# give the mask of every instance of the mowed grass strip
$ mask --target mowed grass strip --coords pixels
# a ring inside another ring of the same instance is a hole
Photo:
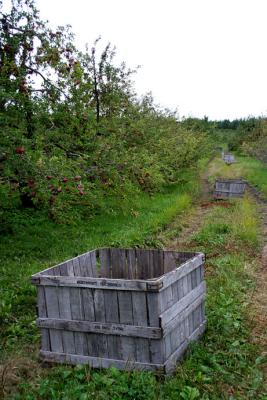
[[[257,267],[258,243],[258,225],[256,205],[250,198],[229,202],[229,207],[214,207],[208,215],[201,229],[191,240],[190,249],[206,251],[207,255],[206,277],[208,286],[208,294],[206,311],[208,320],[207,330],[202,340],[191,347],[191,352],[183,362],[177,366],[176,374],[166,380],[149,373],[131,372],[120,372],[115,369],[100,371],[92,370],[88,367],[78,366],[74,367],[66,366],[54,367],[48,370],[41,370],[38,378],[32,380],[24,379],[13,399],[89,399],[94,398],[98,400],[102,399],[131,400],[136,399],[169,400],[220,399],[266,399],[267,389],[263,382],[262,367],[266,361],[259,348],[250,340],[251,324],[248,312],[252,290],[256,287],[251,271]]]

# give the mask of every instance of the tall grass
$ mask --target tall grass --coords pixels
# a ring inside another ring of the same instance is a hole
[[[259,235],[258,223],[257,210],[251,206],[251,201],[246,196],[242,201],[237,203],[235,217],[233,221],[233,235],[235,236],[236,240],[240,240],[242,243],[254,248],[257,249],[258,243],[258,233]]]

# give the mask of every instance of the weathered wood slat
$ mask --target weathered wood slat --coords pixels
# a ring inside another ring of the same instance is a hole
[[[118,324],[119,322],[119,313],[118,300],[117,291],[107,290],[104,293],[105,310],[106,318],[106,322]],[[107,336],[108,352],[109,358],[116,359],[121,359],[121,344],[120,337],[112,334],[112,335]],[[114,264],[111,265],[114,266]],[[114,268],[113,271],[114,273]]]
[[[147,310],[146,297],[145,293],[138,292],[138,293],[134,292],[132,293],[133,315],[133,320],[135,325],[144,327],[149,325],[147,318]],[[136,349],[136,360],[139,362],[149,363],[150,361],[149,347],[149,343],[148,339],[137,338],[135,339]]]
[[[59,318],[59,312],[58,297],[57,288],[55,287],[44,287],[46,303],[47,313],[48,318]],[[64,352],[63,348],[62,333],[56,330],[51,329],[49,330],[51,349],[53,351],[57,351]]]
[[[191,342],[195,341],[200,338],[200,337],[203,333],[204,332],[206,323],[205,322],[199,326],[191,335],[191,336],[186,339],[180,346],[168,359],[165,363],[164,368],[166,373],[168,374],[172,373],[175,369],[176,367],[176,363],[184,354],[188,346],[189,342]]]
[[[165,354],[164,352],[165,358],[169,358],[172,353],[172,348],[171,337],[171,333],[170,333],[166,335],[163,340],[164,342],[164,346]]]
[[[87,258],[88,260],[88,254],[84,254],[79,257],[80,271],[80,276],[83,277],[90,277],[91,275],[91,269],[88,265]]]
[[[63,276],[68,276],[68,265],[67,263],[63,263],[59,265],[60,271],[60,275]]]
[[[133,319],[132,296],[130,292],[125,292],[119,291],[118,294],[119,316],[120,320],[120,325],[128,324],[127,329],[131,328],[134,323]],[[121,346],[122,358],[131,362],[136,360],[135,338],[133,338],[139,335],[133,335],[134,337],[131,337],[128,333],[126,337],[121,336]],[[147,337],[147,334],[144,335]]]
[[[76,355],[69,355],[60,353],[52,352],[41,351],[40,354],[41,357],[44,362],[56,362],[60,363],[83,364],[87,364],[94,368],[104,368],[115,367],[121,370],[128,370],[155,371],[163,371],[163,366],[157,364],[136,362],[132,363],[128,360],[126,361],[86,356]]]
[[[60,319],[71,320],[72,317],[71,312],[70,296],[70,292],[68,288],[63,287],[58,289],[58,295],[59,311]],[[75,354],[75,347],[74,336],[73,332],[63,331],[62,334],[63,348],[65,353],[74,354]],[[52,326],[48,328],[58,329],[57,328]],[[38,324],[38,319],[37,321],[37,326]]]
[[[156,281],[158,285],[161,283],[163,284],[163,288],[165,288],[172,284],[184,276],[186,276],[192,271],[199,267],[203,262],[204,255],[203,253],[199,253],[199,254],[189,261],[188,261],[181,265],[177,268],[164,275],[158,279]]]
[[[95,290],[94,297],[95,317],[95,321],[98,322],[106,322],[105,306],[104,295],[104,291],[102,290]],[[98,340],[98,356],[101,357],[108,357],[108,348],[106,335],[99,335]]]
[[[109,249],[104,248],[99,250],[99,256],[101,265],[100,266],[100,277],[105,278],[111,278],[112,276],[111,257],[110,253],[110,249]]]
[[[118,277],[120,279],[127,279],[127,266],[126,251],[123,249],[118,249],[118,268],[119,272]]]
[[[37,292],[37,298],[38,316],[41,318],[45,318],[47,317],[47,313],[45,296],[45,292],[43,287],[38,287]],[[50,343],[49,330],[47,329],[41,329],[41,345],[43,350],[50,351],[51,349]]]
[[[71,315],[72,319],[77,320],[84,320],[83,306],[82,301],[81,294],[81,290],[78,288],[69,288],[70,294]],[[88,349],[87,340],[85,334],[78,332],[74,332],[74,338],[76,354],[82,354],[87,355],[88,353]]]
[[[150,281],[133,280],[113,279],[98,278],[76,277],[67,276],[57,277],[41,275],[33,277],[32,282],[34,284],[46,286],[68,286],[73,287],[73,286],[82,288],[83,287],[103,289],[111,289],[125,290],[140,291],[144,291],[148,290],[146,285],[151,285]],[[157,285],[154,285],[155,289],[152,290],[157,290]]]
[[[91,251],[90,254],[90,264],[92,273],[92,277],[98,277],[100,271],[98,271],[97,262],[96,251]]]
[[[72,261],[73,265],[74,276],[82,276],[81,269],[80,271],[80,266],[79,257],[74,257]]]
[[[140,279],[147,279],[151,278],[150,273],[150,252],[146,250],[140,250],[139,252],[140,274],[141,272]]]
[[[178,253],[176,252],[166,251],[164,254],[164,272],[165,274],[180,266],[181,264],[182,263]]]
[[[153,250],[152,254],[151,252],[151,257],[150,262],[153,266],[151,278],[156,278],[160,277],[163,273],[163,252],[159,250]]]
[[[172,319],[164,326],[162,331],[163,335],[163,337],[173,330],[175,330],[179,324],[189,316],[196,308],[202,304],[205,298],[205,293],[203,293],[193,302],[185,308]]]
[[[206,291],[206,286],[205,282],[203,282],[193,290],[186,295],[182,299],[160,315],[161,325],[162,328],[180,313],[188,306],[192,303],[200,296]]]
[[[119,256],[119,249],[115,248],[111,248],[110,251],[111,256],[112,274],[112,278],[114,279],[118,279],[121,277],[120,273]]]
[[[84,288],[86,289],[81,289],[81,300],[82,298],[84,317],[85,321],[95,322],[95,318],[94,297],[94,290],[92,289]],[[88,354],[96,356],[98,355],[98,335],[94,333],[91,333],[86,335],[86,339],[88,348]]]
[[[120,319],[120,323],[126,324],[133,325],[133,318],[132,301],[132,297],[131,292],[122,291],[118,291],[117,293],[118,297],[119,313]]]
[[[146,296],[147,300],[148,322],[150,327],[159,327],[160,323],[159,314],[160,314],[159,307],[159,298],[157,293],[147,293]],[[150,340],[149,347],[150,357],[151,363],[163,363],[164,358],[163,349],[163,344],[161,340]]]
[[[128,272],[127,279],[136,279],[137,275],[136,270],[137,266],[136,265],[136,254],[134,249],[128,249],[126,250],[127,260],[127,268]]]

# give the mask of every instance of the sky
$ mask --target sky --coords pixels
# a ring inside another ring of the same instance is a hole
[[[267,114],[267,0],[36,0],[36,4],[42,18],[50,21],[51,26],[71,24],[76,37],[76,45],[82,50],[87,42],[91,48],[95,39],[101,35],[103,45],[109,42],[117,47],[117,61],[125,61],[128,67],[142,66],[134,77],[136,92],[141,95],[151,91],[156,103],[172,110],[177,108],[179,116],[202,117],[206,115],[211,119],[233,119]]]

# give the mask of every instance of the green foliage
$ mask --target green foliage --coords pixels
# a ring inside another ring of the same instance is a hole
[[[10,11],[1,11],[0,82],[0,124],[3,136],[0,147],[0,201],[7,214],[0,216],[7,229],[12,229],[8,214],[17,207],[44,209],[53,220],[63,223],[67,215],[93,215],[113,204],[109,212],[115,212],[115,203],[118,212],[128,207],[129,198],[142,191],[152,194],[163,190],[165,185],[178,182],[183,169],[195,166],[204,153],[211,151],[207,135],[208,121],[195,124],[183,122],[179,123],[175,114],[161,109],[155,105],[152,97],[148,95],[141,99],[136,98],[131,77],[136,71],[127,69],[126,64],[116,65],[114,61],[115,51],[109,43],[99,54],[99,39],[84,54],[73,47],[73,35],[67,26],[53,31],[40,18],[33,0],[13,0]],[[75,175],[81,178],[75,181]]]

